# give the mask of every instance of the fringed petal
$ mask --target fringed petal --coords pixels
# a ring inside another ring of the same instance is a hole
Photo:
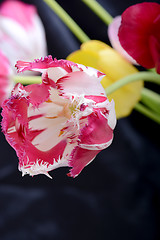
[[[2,114],[3,118],[2,123],[2,128],[7,140],[16,151],[19,158],[19,168],[23,174],[27,173],[31,175],[41,174],[39,173],[47,174],[49,171],[61,166],[67,166],[66,160],[64,159],[61,161],[64,150],[67,144],[67,140],[61,133],[61,128],[62,130],[67,119],[64,117],[59,117],[56,124],[54,114],[58,117],[54,111],[52,116],[52,104],[50,107],[50,101],[49,102],[44,98],[40,104],[36,91],[41,92],[41,87],[46,88],[42,85],[32,85],[25,87],[18,83],[13,91],[10,99],[5,101],[3,105],[3,110]],[[51,116],[50,118],[49,113],[44,110],[43,104],[48,105],[45,109],[50,111]],[[50,146],[46,144],[48,140],[50,142]],[[39,105],[37,110],[35,106]],[[58,113],[62,110],[59,108]],[[53,107],[57,107],[55,103]],[[29,89],[32,92],[28,92]]]
[[[45,69],[61,67],[62,68],[68,72],[68,73],[72,72],[72,66],[76,66],[76,64],[66,60],[57,60],[55,57],[54,61],[51,55],[47,56],[43,58],[39,59],[35,59],[33,62],[17,61],[16,65],[17,69],[18,72],[22,72],[28,70],[42,72],[44,72]]]
[[[68,176],[74,177],[74,178],[78,176],[85,166],[86,166],[93,161],[96,156],[99,152],[101,150],[92,150],[84,149],[77,146],[73,151],[71,155],[71,160],[69,162],[69,167],[73,167],[72,168],[69,173]]]

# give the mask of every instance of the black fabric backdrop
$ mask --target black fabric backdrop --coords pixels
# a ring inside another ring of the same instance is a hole
[[[115,135],[113,143],[109,148],[101,152],[91,164],[87,166],[77,178],[73,179],[65,176],[69,169],[65,168],[58,169],[51,172],[53,180],[42,175],[31,177],[27,175],[22,178],[17,168],[18,162],[16,154],[6,141],[2,133],[0,135],[0,149],[1,153],[0,162],[0,240],[70,240],[74,239],[111,240],[140,240],[160,240],[160,153],[159,142],[160,130],[159,125],[153,122],[134,110],[129,117],[119,120],[115,131]],[[38,1],[34,0],[24,2],[35,4],[38,8],[39,13],[45,26],[48,45],[48,51],[53,57],[64,58],[73,51],[79,48],[80,43],[72,34],[61,21],[45,4],[42,0]],[[73,1],[59,0],[59,2],[65,9],[92,39],[98,39],[108,43],[107,32],[107,28],[99,18],[80,1]],[[128,6],[138,2],[133,0],[124,1],[112,0],[99,0],[99,2],[114,16],[122,13]],[[151,84],[150,87],[155,88]]]

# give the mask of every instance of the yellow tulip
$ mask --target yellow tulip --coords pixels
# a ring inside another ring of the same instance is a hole
[[[127,61],[115,50],[106,44],[100,41],[96,40],[92,40],[86,42],[82,44],[80,49],[70,54],[66,59],[73,62],[78,63],[95,68],[102,72],[106,74],[106,75],[101,82],[104,88],[106,88],[113,83],[122,78],[128,75],[138,72],[138,71],[132,64]],[[140,100],[141,92],[143,85],[143,81],[139,81],[137,82],[128,84],[113,93],[108,96],[109,100],[114,99],[115,103],[116,112],[117,118],[125,117],[129,115],[137,102]]]

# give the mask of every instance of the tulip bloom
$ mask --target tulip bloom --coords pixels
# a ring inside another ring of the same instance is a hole
[[[21,59],[26,61],[41,57],[46,55],[46,45],[45,34],[43,26],[41,21],[37,13],[36,8],[32,5],[26,4],[22,2],[15,0],[8,0],[3,2],[0,6],[0,49],[2,49],[4,54],[8,57],[12,66],[14,66],[17,60]]]
[[[8,98],[10,93],[13,86],[13,83],[11,79],[12,75],[12,70],[10,66],[10,64],[6,56],[4,56],[4,55],[0,50],[0,65],[1,63],[0,70],[0,108],[1,106],[3,101],[7,98]]]
[[[127,52],[130,56],[134,58],[139,64],[146,68],[156,68],[157,72],[160,73],[160,4],[152,2],[143,2],[145,3],[140,3],[132,6],[128,8],[123,12],[121,25],[119,29],[119,39],[122,46]]]
[[[24,174],[36,175],[39,174],[45,174],[49,176],[48,172],[56,168],[66,166],[72,167],[69,176],[76,177],[86,165],[90,163],[101,150],[106,148],[111,144],[113,137],[113,131],[116,121],[114,106],[114,102],[109,102],[100,81],[104,75],[100,72],[94,69],[65,60],[54,60],[51,56],[32,62],[28,62],[18,61],[16,66],[20,72],[27,70],[38,71],[42,72],[42,84],[37,84],[29,85],[25,87],[20,84],[16,85],[9,100],[4,101],[2,114],[3,118],[2,123],[2,128],[7,140],[16,151],[19,158],[19,170]]]
[[[96,40],[92,40],[82,44],[80,50],[74,52],[67,57],[68,60],[78,63],[93,67],[105,73],[106,75],[101,82],[104,88],[108,87],[110,85],[116,81],[130,74],[138,72],[138,70],[121,56],[119,53],[105,43]],[[137,82],[128,84],[118,90],[110,95],[108,99],[114,99],[115,103],[116,114],[117,118],[128,116],[131,112],[135,105],[140,99],[141,90],[143,85],[142,80]]]

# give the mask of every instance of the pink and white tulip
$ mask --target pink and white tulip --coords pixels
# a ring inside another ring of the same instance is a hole
[[[35,6],[31,5],[15,0],[5,0],[0,6],[0,48],[3,52],[9,59],[12,67],[14,66],[17,60],[20,59],[27,61],[29,61],[42,56],[46,56],[46,42],[44,28],[40,19],[37,13]]]
[[[18,61],[16,65],[20,73],[26,70],[39,71],[42,73],[42,84],[37,84],[29,85],[25,87],[20,84],[16,85],[13,91],[10,99],[6,100],[3,104],[2,117],[3,115],[2,125],[3,131],[9,144],[15,149],[19,159],[19,169],[23,175],[27,174],[32,175],[43,174],[50,176],[48,172],[59,167],[68,166],[72,168],[70,171],[69,176],[75,177],[81,172],[83,168],[91,162],[101,150],[106,148],[111,144],[113,137],[113,130],[115,127],[116,119],[113,99],[110,103],[107,98],[104,90],[100,82],[104,74],[95,69],[91,68],[65,60],[54,60],[51,56],[32,62],[28,62]]]
[[[12,70],[10,66],[10,64],[6,56],[0,51],[0,108],[1,106],[3,101],[9,97],[11,90],[13,87],[12,74]]]

